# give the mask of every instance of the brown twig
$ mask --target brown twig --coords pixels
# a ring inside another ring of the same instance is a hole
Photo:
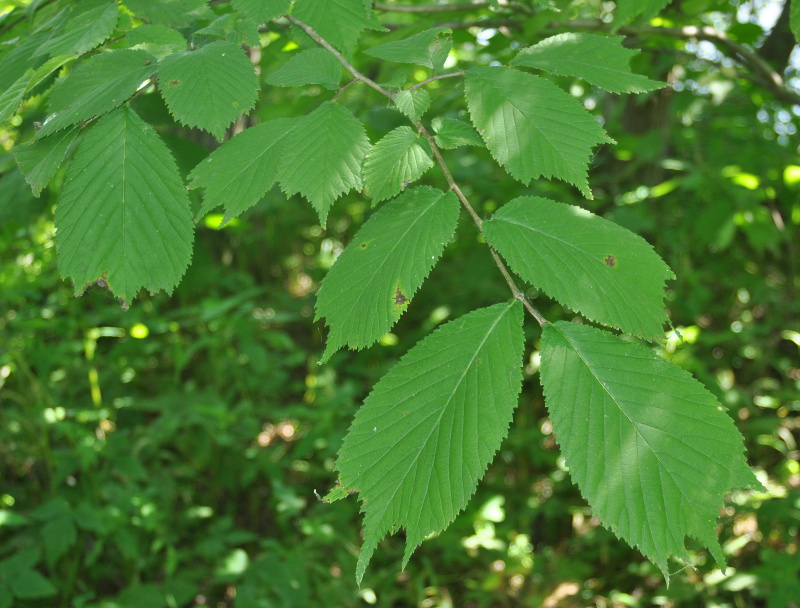
[[[357,70],[344,58],[342,54],[316,32],[313,28],[292,16],[288,14],[284,16],[292,23],[301,29],[308,35],[318,44],[333,54],[342,65],[358,80],[366,84],[388,98],[394,100],[395,94],[389,91],[372,80]]]

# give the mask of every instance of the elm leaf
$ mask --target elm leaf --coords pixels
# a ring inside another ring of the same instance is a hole
[[[669,321],[664,310],[665,281],[674,278],[672,271],[645,240],[624,228],[578,207],[563,204],[539,197],[520,197],[505,205],[483,224],[486,240],[506,259],[513,270],[527,282],[590,319],[648,339],[663,338],[663,325]]]
[[[91,283],[103,284],[127,306],[143,287],[154,293],[162,289],[171,293],[188,266],[192,252],[193,230],[189,200],[173,158],[154,130],[128,107],[122,107],[104,116],[85,135],[68,170],[55,217],[59,266],[62,276],[72,278],[77,296]]]
[[[342,486],[359,492],[364,516],[364,539],[357,567],[359,583],[382,536],[406,528],[405,566],[414,550],[428,535],[445,529],[466,505],[507,433],[521,388],[524,341],[522,304],[515,301],[476,310],[441,326],[411,349],[375,386],[357,413],[340,450],[336,466]]]
[[[710,550],[718,564],[724,568],[725,559],[715,534],[715,525],[725,494],[736,488],[756,488],[761,486],[745,462],[742,438],[718,401],[692,375],[641,345],[628,342],[605,331],[584,325],[561,322],[544,325],[541,349],[541,379],[550,420],[573,479],[603,524],[650,559],[670,581],[667,561],[670,554],[686,560],[685,536],[693,537]]]
[[[344,345],[358,349],[370,346],[388,332],[406,309],[410,301],[438,260],[455,230],[459,212],[459,203],[454,193],[423,186],[409,190],[381,208],[362,226],[350,244],[337,259],[325,278],[317,295],[316,319],[325,318],[330,330],[323,362]]]

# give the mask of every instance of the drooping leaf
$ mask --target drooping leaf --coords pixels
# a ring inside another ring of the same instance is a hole
[[[7,89],[0,94],[0,123],[4,122],[12,117],[21,103],[31,78],[33,75],[33,70],[29,70],[16,81]]]
[[[250,128],[240,133],[215,150],[189,174],[190,188],[205,188],[203,204],[198,214],[200,217],[221,204],[225,210],[224,223],[248,209],[264,196],[277,180],[279,163],[284,153],[284,140],[295,124],[294,119],[276,119]]]
[[[126,39],[132,48],[141,48],[150,53],[159,60],[171,54],[186,50],[187,46],[187,42],[183,35],[176,29],[160,24],[144,25],[135,28],[126,35]]]
[[[586,33],[562,33],[546,39],[535,45],[522,50],[512,61],[510,65],[536,68],[553,74],[581,78],[598,87],[614,93],[640,93],[663,87],[667,84],[655,81],[630,71],[630,59],[640,51],[622,47],[623,36],[604,36]]]
[[[401,63],[409,63],[424,66],[436,70],[441,69],[452,47],[451,29],[446,27],[436,27],[411,36],[405,39],[391,42],[376,46],[364,51],[366,54],[386,60]]]
[[[640,15],[645,19],[650,19],[658,14],[672,0],[618,0],[616,3],[616,10],[614,16],[614,21],[615,25],[621,25]]]
[[[257,24],[265,23],[278,16],[288,12],[291,4],[291,0],[233,0],[233,7],[239,12],[254,20]]]
[[[302,51],[288,60],[284,65],[266,79],[267,84],[282,86],[303,86],[309,84],[319,84],[331,90],[337,90],[341,78],[342,66],[336,58],[327,50],[319,48]]]
[[[402,528],[406,529],[405,565],[416,547],[430,534],[445,529],[465,506],[506,434],[517,402],[522,380],[521,365],[524,343],[521,303],[515,301],[477,310],[443,325],[409,351],[375,386],[356,415],[340,451],[336,466],[343,486],[359,492],[364,516],[364,540],[358,562],[356,578],[360,581],[379,541],[387,534]]]
[[[357,41],[364,29],[375,29],[375,24],[370,18],[371,11],[366,6],[364,0],[295,0],[293,15],[299,20],[310,26],[322,37],[347,56],[351,56]],[[371,1],[367,4],[371,7]]]
[[[252,64],[238,44],[225,41],[217,41],[194,50],[169,55],[159,62],[159,88],[164,99],[175,118],[184,124],[204,129],[221,141],[227,127],[235,120],[254,107],[258,93],[258,79]]]
[[[394,129],[375,144],[368,154],[364,163],[364,177],[365,185],[374,203],[393,197],[431,168],[434,164],[427,142],[411,128],[405,126]]]
[[[123,107],[103,117],[85,135],[69,168],[55,216],[59,266],[62,276],[73,278],[77,295],[94,282],[103,284],[126,304],[130,303],[142,287],[154,292],[162,289],[171,292],[187,268],[192,252],[193,230],[188,198],[176,165],[166,146],[151,127],[139,118],[131,108]]]
[[[380,209],[361,227],[351,243],[337,259],[325,278],[317,295],[316,320],[324,317],[330,330],[323,362],[345,345],[358,349],[370,346],[388,332],[403,313],[444,250],[455,230],[460,204],[452,191],[447,193],[425,186],[409,190]]]
[[[116,0],[82,0],[73,4],[62,25],[54,30],[52,36],[36,50],[35,56],[80,55],[92,49],[105,40],[113,31],[116,25],[118,16],[118,9]]]
[[[426,90],[420,88],[412,90],[403,90],[397,93],[394,102],[398,110],[414,121],[418,121],[422,117],[429,107],[431,102],[430,96]]]
[[[352,189],[362,189],[361,164],[370,147],[363,124],[352,116],[350,112],[336,103],[325,102],[312,113],[298,120],[295,127],[285,140],[284,156],[279,169],[279,180],[282,188],[287,195],[299,193],[307,199],[318,212],[321,223],[325,223],[329,209],[335,200]]]
[[[71,144],[75,141],[78,134],[78,127],[73,127],[43,138],[14,147],[14,154],[18,165],[26,180],[30,184],[33,194],[38,197],[42,189],[46,187],[64,160]]]
[[[434,140],[438,147],[445,149],[453,149],[462,146],[478,146],[483,147],[484,143],[478,134],[471,125],[457,119],[437,117],[433,119],[431,123],[435,133]]]
[[[486,240],[506,259],[513,270],[526,281],[590,319],[648,339],[663,338],[663,326],[668,320],[664,309],[665,281],[674,277],[672,271],[644,239],[622,227],[580,208],[537,197],[520,197],[503,206],[491,219],[483,224]]]
[[[125,0],[125,5],[136,15],[151,24],[162,24],[174,27],[182,27],[190,25],[196,18],[213,16],[212,12],[205,7],[207,0]]]
[[[642,346],[625,341],[609,333],[584,325],[561,322],[544,326],[541,349],[541,380],[548,412],[572,478],[603,524],[654,562],[669,581],[667,561],[670,554],[687,560],[684,544],[686,535],[696,539],[710,550],[721,568],[726,562],[715,535],[715,525],[725,494],[733,489],[760,486],[743,458],[743,439],[717,400],[690,374]]]
[[[127,101],[156,70],[155,58],[145,51],[124,49],[97,54],[79,67],[65,79],[57,84],[51,95],[48,110],[51,114],[37,134],[37,138],[42,138],[69,126],[103,115]]]
[[[586,197],[592,198],[588,184],[587,173],[592,146],[608,140],[603,129],[586,109],[575,99],[545,79],[509,68],[499,67],[479,67],[469,70],[466,76],[465,94],[473,124],[482,136],[494,158],[505,167],[511,176],[525,184],[540,176],[558,178],[577,186]]]

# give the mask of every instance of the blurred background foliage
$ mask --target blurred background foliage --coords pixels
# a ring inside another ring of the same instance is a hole
[[[173,297],[142,295],[126,313],[104,289],[92,288],[81,299],[59,278],[53,239],[53,212],[63,173],[36,199],[15,167],[10,150],[43,119],[47,85],[0,133],[0,608],[172,608],[190,606],[285,608],[316,606],[474,607],[675,606],[787,608],[800,605],[798,414],[800,407],[800,333],[797,272],[800,218],[800,158],[797,135],[798,52],[787,26],[789,1],[686,0],[674,2],[659,20],[622,30],[642,52],[634,69],[672,85],[649,95],[613,96],[566,77],[559,83],[596,113],[618,145],[598,148],[590,175],[596,199],[587,201],[565,184],[541,182],[525,188],[509,179],[483,149],[463,148],[445,153],[456,179],[485,216],[515,196],[532,193],[587,207],[645,236],[676,271],[667,301],[674,328],[661,348],[663,355],[692,371],[724,404],[746,438],[747,455],[769,492],[733,494],[718,526],[730,567],[723,574],[703,551],[693,553],[690,568],[675,560],[670,588],[652,565],[599,525],[571,482],[546,415],[538,380],[538,330],[530,324],[524,390],[511,432],[468,508],[447,531],[419,548],[405,573],[399,571],[403,535],[384,540],[361,589],[353,581],[361,528],[356,498],[327,505],[316,498],[335,483],[334,457],[354,412],[375,381],[412,345],[442,321],[508,297],[505,286],[467,221],[395,331],[366,352],[343,352],[321,367],[322,324],[313,322],[314,292],[329,266],[370,212],[366,198],[353,195],[335,204],[327,226],[321,228],[308,204],[273,191],[248,213],[219,230],[221,216],[209,216],[198,225],[193,264]],[[454,27],[453,67],[507,61],[517,49],[570,26],[611,9],[612,3],[529,0],[517,11],[494,13],[483,4],[470,11],[414,14],[387,10],[379,13],[391,32],[365,34],[363,48],[441,23]],[[143,94],[132,103],[169,144],[185,174],[208,153],[213,141],[173,122],[157,94]],[[314,86],[302,89],[264,88],[258,108],[236,127],[311,110],[333,93]],[[760,79],[740,56],[712,42],[654,33],[651,28],[708,25],[726,34],[786,79],[784,93]],[[340,99],[366,122],[372,141],[405,120],[368,89],[355,86]],[[262,49],[250,53],[264,78],[305,42],[280,24],[261,29]],[[459,81],[450,79],[429,85],[435,101],[427,116],[465,117]],[[378,81],[424,81],[427,70],[386,65],[357,53],[356,65]],[[0,63],[20,39],[8,12],[21,2],[0,2]],[[570,318],[564,310],[530,291],[548,319]],[[445,188],[442,177],[431,171],[422,181]],[[182,31],[188,36],[209,23],[201,20]]]

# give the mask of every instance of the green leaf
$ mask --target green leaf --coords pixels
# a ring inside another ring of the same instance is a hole
[[[431,124],[435,133],[434,140],[438,147],[445,149],[453,149],[462,146],[478,146],[483,147],[484,143],[478,134],[471,125],[457,119],[437,117],[432,120]]]
[[[370,13],[365,4],[364,0],[295,0],[293,15],[299,20],[310,26],[321,36],[340,51],[351,57],[357,41],[364,29],[375,29],[375,24],[370,18]]]
[[[73,55],[60,55],[51,58],[34,71],[26,90],[26,94],[31,91],[64,65],[76,57]]]
[[[186,50],[187,42],[183,35],[177,30],[161,24],[154,25],[143,25],[135,28],[128,33],[126,37],[127,43],[132,47],[139,47],[150,53],[159,60],[168,55]]]
[[[397,93],[394,102],[398,110],[414,121],[418,121],[422,117],[429,107],[431,102],[430,96],[426,90],[420,88],[412,90],[403,90]]]
[[[369,148],[369,142],[362,123],[353,117],[349,111],[336,103],[326,102],[312,113],[298,120],[295,128],[286,138],[284,155],[279,170],[279,180],[282,188],[287,195],[298,193],[304,196],[318,212],[320,222],[324,225],[329,209],[335,200],[352,189],[360,190],[363,186],[361,176],[361,164]]]
[[[196,30],[192,36],[193,40],[197,40],[203,37],[222,39],[239,45],[254,46],[260,46],[260,36],[256,22],[248,18],[243,18],[235,13],[229,13],[220,16],[207,26],[201,29]]]
[[[203,16],[213,18],[213,13],[205,7],[207,0],[125,0],[125,5],[136,15],[151,24],[163,24],[174,27],[182,27],[190,25],[197,18]]]
[[[584,325],[561,322],[544,325],[541,347],[541,379],[548,411],[571,476],[603,524],[654,562],[669,581],[667,558],[671,554],[686,560],[685,537],[691,535],[710,550],[721,567],[726,563],[715,534],[715,522],[724,503],[724,494],[735,488],[760,487],[744,460],[742,438],[718,401],[690,374],[638,344],[630,343],[606,332]]]
[[[19,599],[37,599],[51,597],[57,593],[57,589],[43,576],[34,570],[21,570],[14,572],[13,576],[9,577],[8,582],[14,596]]]
[[[282,86],[303,86],[309,84],[319,84],[330,90],[337,90],[341,77],[342,66],[336,58],[327,50],[320,48],[315,48],[300,52],[292,57],[279,69],[266,79],[267,84]]]
[[[540,176],[558,178],[577,186],[586,197],[591,198],[587,175],[592,146],[609,140],[602,128],[578,101],[545,79],[505,67],[480,67],[469,70],[466,76],[465,94],[473,124],[482,136],[494,158],[507,169],[511,176],[525,184]]]
[[[45,555],[48,566],[51,570],[75,543],[77,540],[77,529],[71,515],[66,514],[48,522],[41,528],[41,532],[45,551]]]
[[[86,121],[106,113],[126,102],[155,71],[155,58],[143,50],[132,50],[126,49],[97,54],[81,65],[65,79],[57,84],[51,95],[48,110],[51,114],[36,137],[42,138],[69,126]]]
[[[406,529],[405,566],[414,550],[426,536],[445,529],[466,505],[506,434],[516,407],[522,379],[521,366],[524,343],[522,327],[522,305],[517,301],[476,310],[440,327],[410,350],[375,386],[356,415],[340,451],[336,466],[343,486],[359,491],[364,515],[364,539],[357,567],[359,583],[381,537],[402,527]]]
[[[95,47],[109,37],[116,25],[118,16],[118,9],[116,0],[81,0],[81,3],[75,3],[61,26],[53,32],[52,36],[37,49],[34,56],[48,55],[52,56],[61,55],[81,55]]]
[[[436,70],[441,69],[452,47],[452,42],[451,38],[452,30],[446,27],[436,27],[411,36],[405,39],[391,42],[367,49],[363,52],[369,55],[386,60],[401,63],[409,63],[424,66]]]
[[[414,295],[437,262],[455,230],[459,212],[459,203],[453,191],[447,193],[428,187],[419,187],[410,190],[385,205],[362,226],[351,243],[337,259],[325,278],[317,295],[316,320],[324,317],[330,330],[323,362],[345,345],[358,349],[370,346],[386,334],[405,311]]]
[[[277,119],[244,130],[215,150],[189,174],[190,188],[205,188],[203,205],[198,213],[199,218],[215,207],[224,206],[225,211],[224,224],[249,208],[261,199],[277,180],[279,163],[285,150],[284,143],[287,135],[295,125],[294,119]]]
[[[394,129],[373,146],[364,163],[364,177],[365,185],[374,203],[393,197],[431,168],[434,163],[424,139],[410,127],[405,126]]]
[[[238,44],[225,41],[217,41],[197,49],[167,56],[159,64],[159,89],[171,112],[180,123],[206,130],[219,140],[223,138],[226,128],[244,113],[249,112],[255,105],[258,93],[258,81],[253,65]]]
[[[0,69],[0,91],[5,91],[11,86],[30,69],[36,69],[46,61],[46,57],[34,57],[33,54],[45,39],[47,35],[44,31],[30,36],[19,46],[11,50],[0,59],[2,62],[2,69]]]
[[[235,10],[245,15],[259,24],[264,23],[278,16],[288,12],[291,4],[291,0],[233,0],[233,6]]]
[[[616,5],[616,10],[614,16],[614,21],[615,25],[621,25],[628,22],[635,17],[642,15],[644,19],[650,19],[655,16],[668,5],[671,0],[617,0]]]
[[[33,70],[28,70],[6,90],[0,93],[0,123],[5,122],[14,115],[23,98],[34,72]]]
[[[630,69],[630,59],[640,51],[622,47],[623,36],[606,36],[584,33],[563,33],[548,38],[535,45],[522,50],[512,61],[511,65],[535,68],[559,75],[582,78],[591,84],[611,92],[618,93],[626,92],[639,93],[664,87],[667,83],[657,82],[641,75],[632,73]]]
[[[674,277],[672,271],[644,239],[622,227],[580,208],[537,197],[520,197],[503,206],[483,227],[486,241],[507,260],[512,269],[526,281],[562,303],[590,319],[648,339],[663,339],[663,324],[668,321],[663,305],[665,281]]]
[[[81,294],[90,283],[105,285],[127,306],[143,286],[153,293],[161,289],[171,292],[187,268],[192,252],[193,228],[187,195],[174,160],[153,129],[145,123],[129,107],[123,107],[102,118],[85,135],[68,170],[60,200],[56,210],[56,242],[62,276],[74,279],[76,294]]]
[[[790,27],[798,44],[800,44],[800,2],[795,1],[790,4]]]
[[[77,137],[78,129],[74,127],[47,137],[16,146],[14,150],[15,159],[25,179],[31,187],[34,195],[38,197],[41,191],[50,181],[64,160],[71,145]]]

